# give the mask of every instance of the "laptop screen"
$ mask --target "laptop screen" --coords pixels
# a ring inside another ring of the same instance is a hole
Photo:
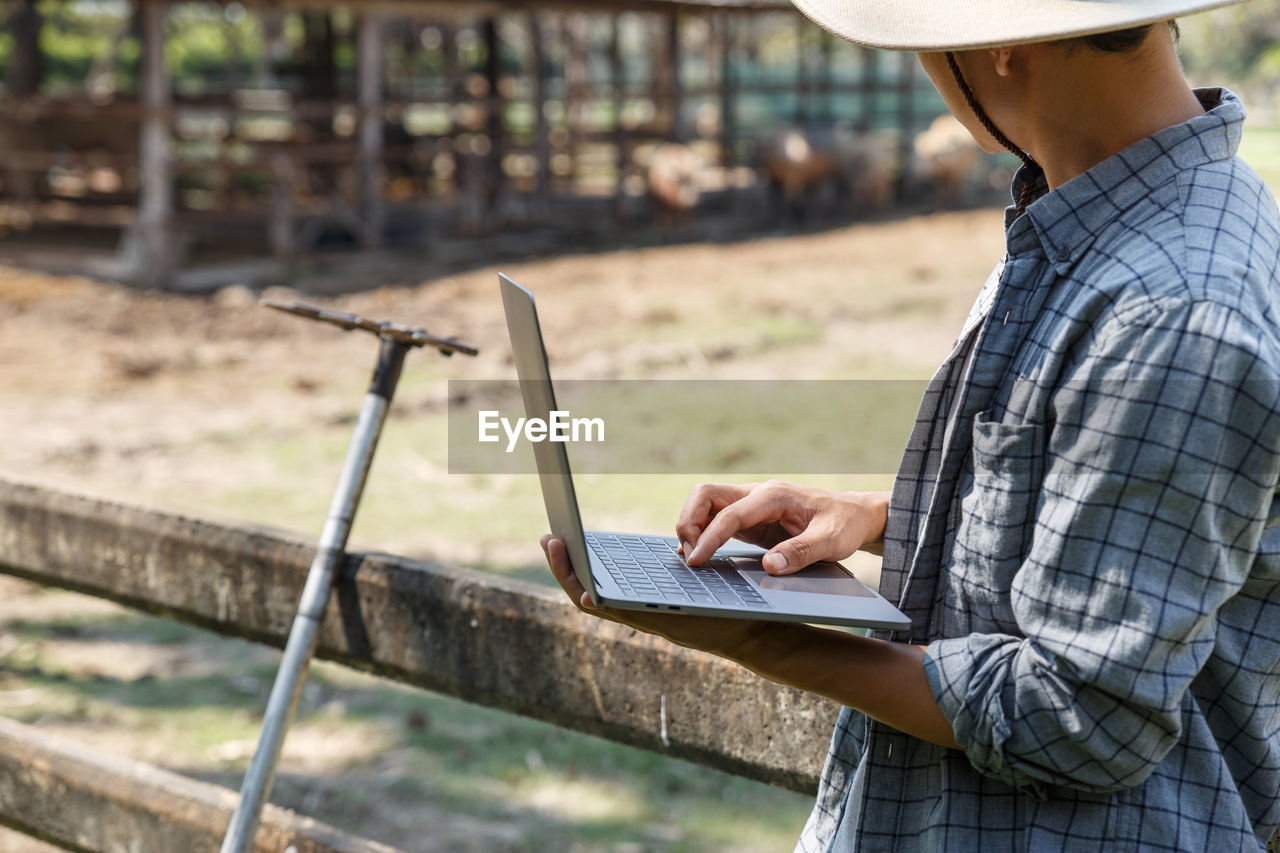
[[[537,317],[533,295],[505,275],[499,274],[503,304],[527,418],[548,420],[556,407],[546,351]],[[542,491],[552,533],[565,543],[577,577],[594,600],[598,600],[591,576],[589,558],[564,442],[545,441],[532,443]]]

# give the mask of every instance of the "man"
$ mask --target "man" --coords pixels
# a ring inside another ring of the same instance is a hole
[[[1181,75],[1167,18],[1221,3],[1183,0],[971,0],[962,6],[909,0],[795,0],[807,16],[845,38],[872,46],[915,50],[951,110],[989,151],[1007,147],[1023,158],[1006,223],[1008,252],[980,295],[962,336],[926,391],[892,494],[837,494],[783,483],[699,486],[676,524],[689,563],[698,564],[732,536],[766,545],[768,571],[784,574],[861,549],[883,551],[882,591],[914,620],[907,636],[863,638],[806,626],[608,611],[589,606],[559,540],[543,537],[548,561],[567,593],[586,610],[734,660],[772,679],[834,698],[844,704],[815,807],[798,850],[1260,850],[1280,821],[1280,216],[1262,181],[1235,156],[1245,113],[1225,89],[1191,91]]]

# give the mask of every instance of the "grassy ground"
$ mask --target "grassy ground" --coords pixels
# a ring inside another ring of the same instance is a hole
[[[808,808],[805,798],[674,760],[400,686],[322,662],[313,668],[287,748],[272,801],[411,850],[773,850],[787,847]],[[64,593],[5,581],[0,708],[7,716],[88,740],[111,739],[113,747],[198,778],[237,788],[258,734],[258,716],[275,671],[276,654],[246,643],[217,639],[194,629]]]
[[[1253,126],[1249,124],[1242,139],[1239,153],[1271,186],[1273,193],[1280,193],[1280,127]]]

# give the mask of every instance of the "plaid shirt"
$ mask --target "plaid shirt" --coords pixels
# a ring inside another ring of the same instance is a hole
[[[1235,156],[1245,111],[1233,94],[1215,89],[1198,92],[1207,113],[1154,134],[1037,200],[1007,228],[1007,256],[975,308],[978,316],[928,387],[895,484],[886,531],[882,591],[914,620],[906,642],[928,644],[924,667],[961,752],[911,738],[846,708],[839,721],[814,809],[797,851],[1260,850],[1280,822],[1280,215],[1263,181]]]

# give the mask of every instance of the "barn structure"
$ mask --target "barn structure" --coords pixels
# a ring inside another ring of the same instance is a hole
[[[115,277],[161,287],[195,257],[240,251],[289,260],[333,240],[367,248],[439,234],[479,236],[543,229],[607,228],[652,216],[651,173],[673,142],[688,150],[697,175],[674,177],[694,184],[703,209],[741,210],[741,196],[759,192],[764,142],[771,130],[787,124],[827,139],[838,129],[857,146],[901,151],[942,107],[920,78],[913,57],[866,51],[831,38],[780,0],[385,0],[343,5],[332,0],[173,2],[162,0],[5,0],[8,38],[0,40],[5,83],[0,105],[0,230],[75,228],[120,235],[113,256]],[[874,167],[901,176],[903,159],[881,157]],[[843,165],[870,162],[850,152]]]

